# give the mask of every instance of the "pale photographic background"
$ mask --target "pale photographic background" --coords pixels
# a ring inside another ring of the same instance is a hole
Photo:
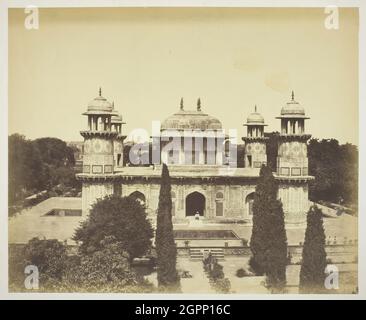
[[[327,30],[323,24],[327,16],[323,8],[70,8],[39,9],[39,30],[28,30],[24,27],[25,9],[9,9],[9,133],[21,133],[32,139],[46,136],[57,137],[67,141],[82,141],[79,131],[86,127],[86,119],[80,115],[86,110],[88,102],[98,95],[98,87],[102,86],[103,96],[114,102],[117,110],[121,112],[126,122],[125,134],[136,128],[151,130],[151,120],[162,120],[178,110],[180,98],[184,97],[185,109],[195,109],[198,96],[202,101],[202,110],[220,119],[226,129],[237,128],[239,136],[244,135],[243,124],[256,103],[269,126],[266,131],[279,131],[279,120],[275,119],[281,108],[290,98],[291,89],[295,91],[295,97],[305,108],[307,115],[311,117],[305,130],[317,138],[336,138],[342,143],[349,142],[358,145],[358,8],[339,8],[339,30]]]

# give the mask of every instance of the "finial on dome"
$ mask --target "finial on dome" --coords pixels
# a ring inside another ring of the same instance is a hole
[[[184,105],[183,96],[180,101],[180,110],[183,111],[184,109]]]
[[[294,91],[292,89],[292,94],[291,95],[292,101],[296,101],[294,99]]]
[[[255,105],[255,113],[257,113],[257,105]]]
[[[100,86],[99,88],[99,95],[101,98],[102,94],[102,90]]]
[[[200,98],[198,98],[197,103],[197,111],[201,111],[201,102]]]

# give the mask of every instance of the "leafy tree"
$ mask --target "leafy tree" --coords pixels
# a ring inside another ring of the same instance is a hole
[[[163,163],[161,183],[157,216],[156,242],[157,262],[157,275],[159,287],[163,287],[169,290],[177,290],[179,286],[179,277],[176,268],[176,264],[177,252],[174,240],[172,217],[172,209],[171,188],[169,172],[167,166]]]
[[[67,146],[65,142],[59,139],[46,137],[34,140],[33,142],[34,148],[38,150],[41,157],[41,161],[43,168],[44,175],[43,173],[42,185],[43,189],[50,189],[57,185],[61,184],[73,187],[79,186],[77,182],[76,182],[74,166],[75,165],[74,152],[72,148]]]
[[[324,291],[325,271],[326,265],[325,236],[323,224],[322,211],[316,206],[312,206],[307,213],[307,225],[302,255],[302,263],[300,273],[300,293],[320,293]]]
[[[358,151],[356,146],[349,144],[339,145],[338,141],[334,139],[323,140],[311,139],[308,146],[309,166],[309,173],[315,176],[315,180],[310,184],[309,193],[309,197],[315,201],[324,200],[339,203],[357,204],[358,200]]]
[[[31,141],[25,139],[24,135],[14,134],[8,137],[8,149],[9,171],[9,204],[11,205],[23,197],[24,197],[26,190],[39,190],[42,186],[42,179],[44,171],[42,165],[41,157],[38,149],[35,149]]]
[[[74,168],[70,167],[58,167],[53,170],[49,172],[49,182],[51,186],[55,186],[59,185],[71,187],[76,188],[81,188],[80,183],[76,178],[75,172]]]
[[[72,148],[67,146],[66,142],[63,141],[57,138],[45,137],[47,138],[41,138],[34,140],[34,144],[38,149],[41,155],[43,162],[48,165],[56,167],[65,166],[75,166],[74,152]]]
[[[272,202],[277,200],[276,189],[277,191],[277,185],[268,167],[262,166],[259,179],[255,190],[253,206],[253,222],[250,246],[252,252],[252,256],[250,260],[250,267],[259,275],[264,275],[266,263],[266,251],[268,248],[268,241],[267,237],[268,225],[267,214]]]
[[[284,219],[284,215],[281,201],[277,199],[278,185],[272,174],[270,168],[266,166],[262,166],[254,197],[253,208],[253,224],[250,245],[252,256],[250,260],[250,265],[254,272],[259,275],[266,274],[268,285],[274,288],[281,289],[284,287],[286,279],[287,251],[287,240]]]
[[[21,203],[24,198],[31,194],[45,190],[49,190],[58,185],[62,185],[73,188],[80,188],[80,184],[75,178],[74,161],[74,152],[72,148],[68,147],[64,141],[54,138],[43,138],[32,141],[19,134],[14,134],[8,137],[9,151],[8,155],[9,159],[9,206]]]
[[[32,238],[27,244],[24,249],[24,266],[29,265],[34,265],[38,267],[39,274],[40,278],[40,282],[48,281],[54,279],[60,280],[62,277],[66,259],[67,255],[65,245],[55,239],[51,240],[41,240],[37,238]]]
[[[243,144],[239,144],[241,145],[237,145],[237,167],[240,168],[244,167],[245,165],[245,145]]]
[[[144,206],[134,199],[130,197],[107,196],[103,199],[98,200],[92,207],[89,216],[76,231],[73,239],[77,241],[81,241],[80,249],[82,253],[91,253],[101,249],[101,241],[108,236],[112,236],[121,244],[121,248],[129,254],[130,259],[144,255],[151,249],[151,240],[153,236],[153,231],[150,223],[147,217]]]
[[[268,225],[267,235],[268,241],[266,274],[268,286],[272,288],[273,292],[282,291],[286,284],[286,267],[288,263],[287,248],[287,239],[285,225],[284,214],[281,201],[277,200],[272,202],[271,202],[267,217],[268,221],[267,227]]]

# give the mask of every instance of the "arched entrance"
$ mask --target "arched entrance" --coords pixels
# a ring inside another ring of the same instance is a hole
[[[252,216],[253,214],[253,208],[254,196],[255,192],[251,192],[253,193],[248,194],[245,200],[246,205],[247,213],[248,216]]]
[[[138,191],[136,191],[132,193],[128,196],[138,201],[141,205],[145,206],[146,200],[145,195],[142,193]]]
[[[198,192],[193,192],[186,197],[186,203],[185,201],[186,209],[186,216],[193,216],[198,213],[200,216],[204,216],[205,210],[205,199],[204,195]]]

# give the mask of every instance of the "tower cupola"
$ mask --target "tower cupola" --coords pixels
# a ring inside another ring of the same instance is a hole
[[[264,127],[267,126],[262,115],[258,112],[256,104],[253,111],[248,117],[246,123],[243,125],[247,127],[247,136],[242,139],[245,141],[245,167],[254,168],[259,168],[263,165],[267,165],[266,144],[266,139],[267,139],[264,135]]]
[[[291,100],[283,107],[282,107],[280,116],[277,117],[277,119],[281,119],[281,134],[290,135],[300,135],[305,134],[305,120],[310,118],[305,116],[305,111],[302,105],[298,102],[295,99],[294,91],[292,91]]]

